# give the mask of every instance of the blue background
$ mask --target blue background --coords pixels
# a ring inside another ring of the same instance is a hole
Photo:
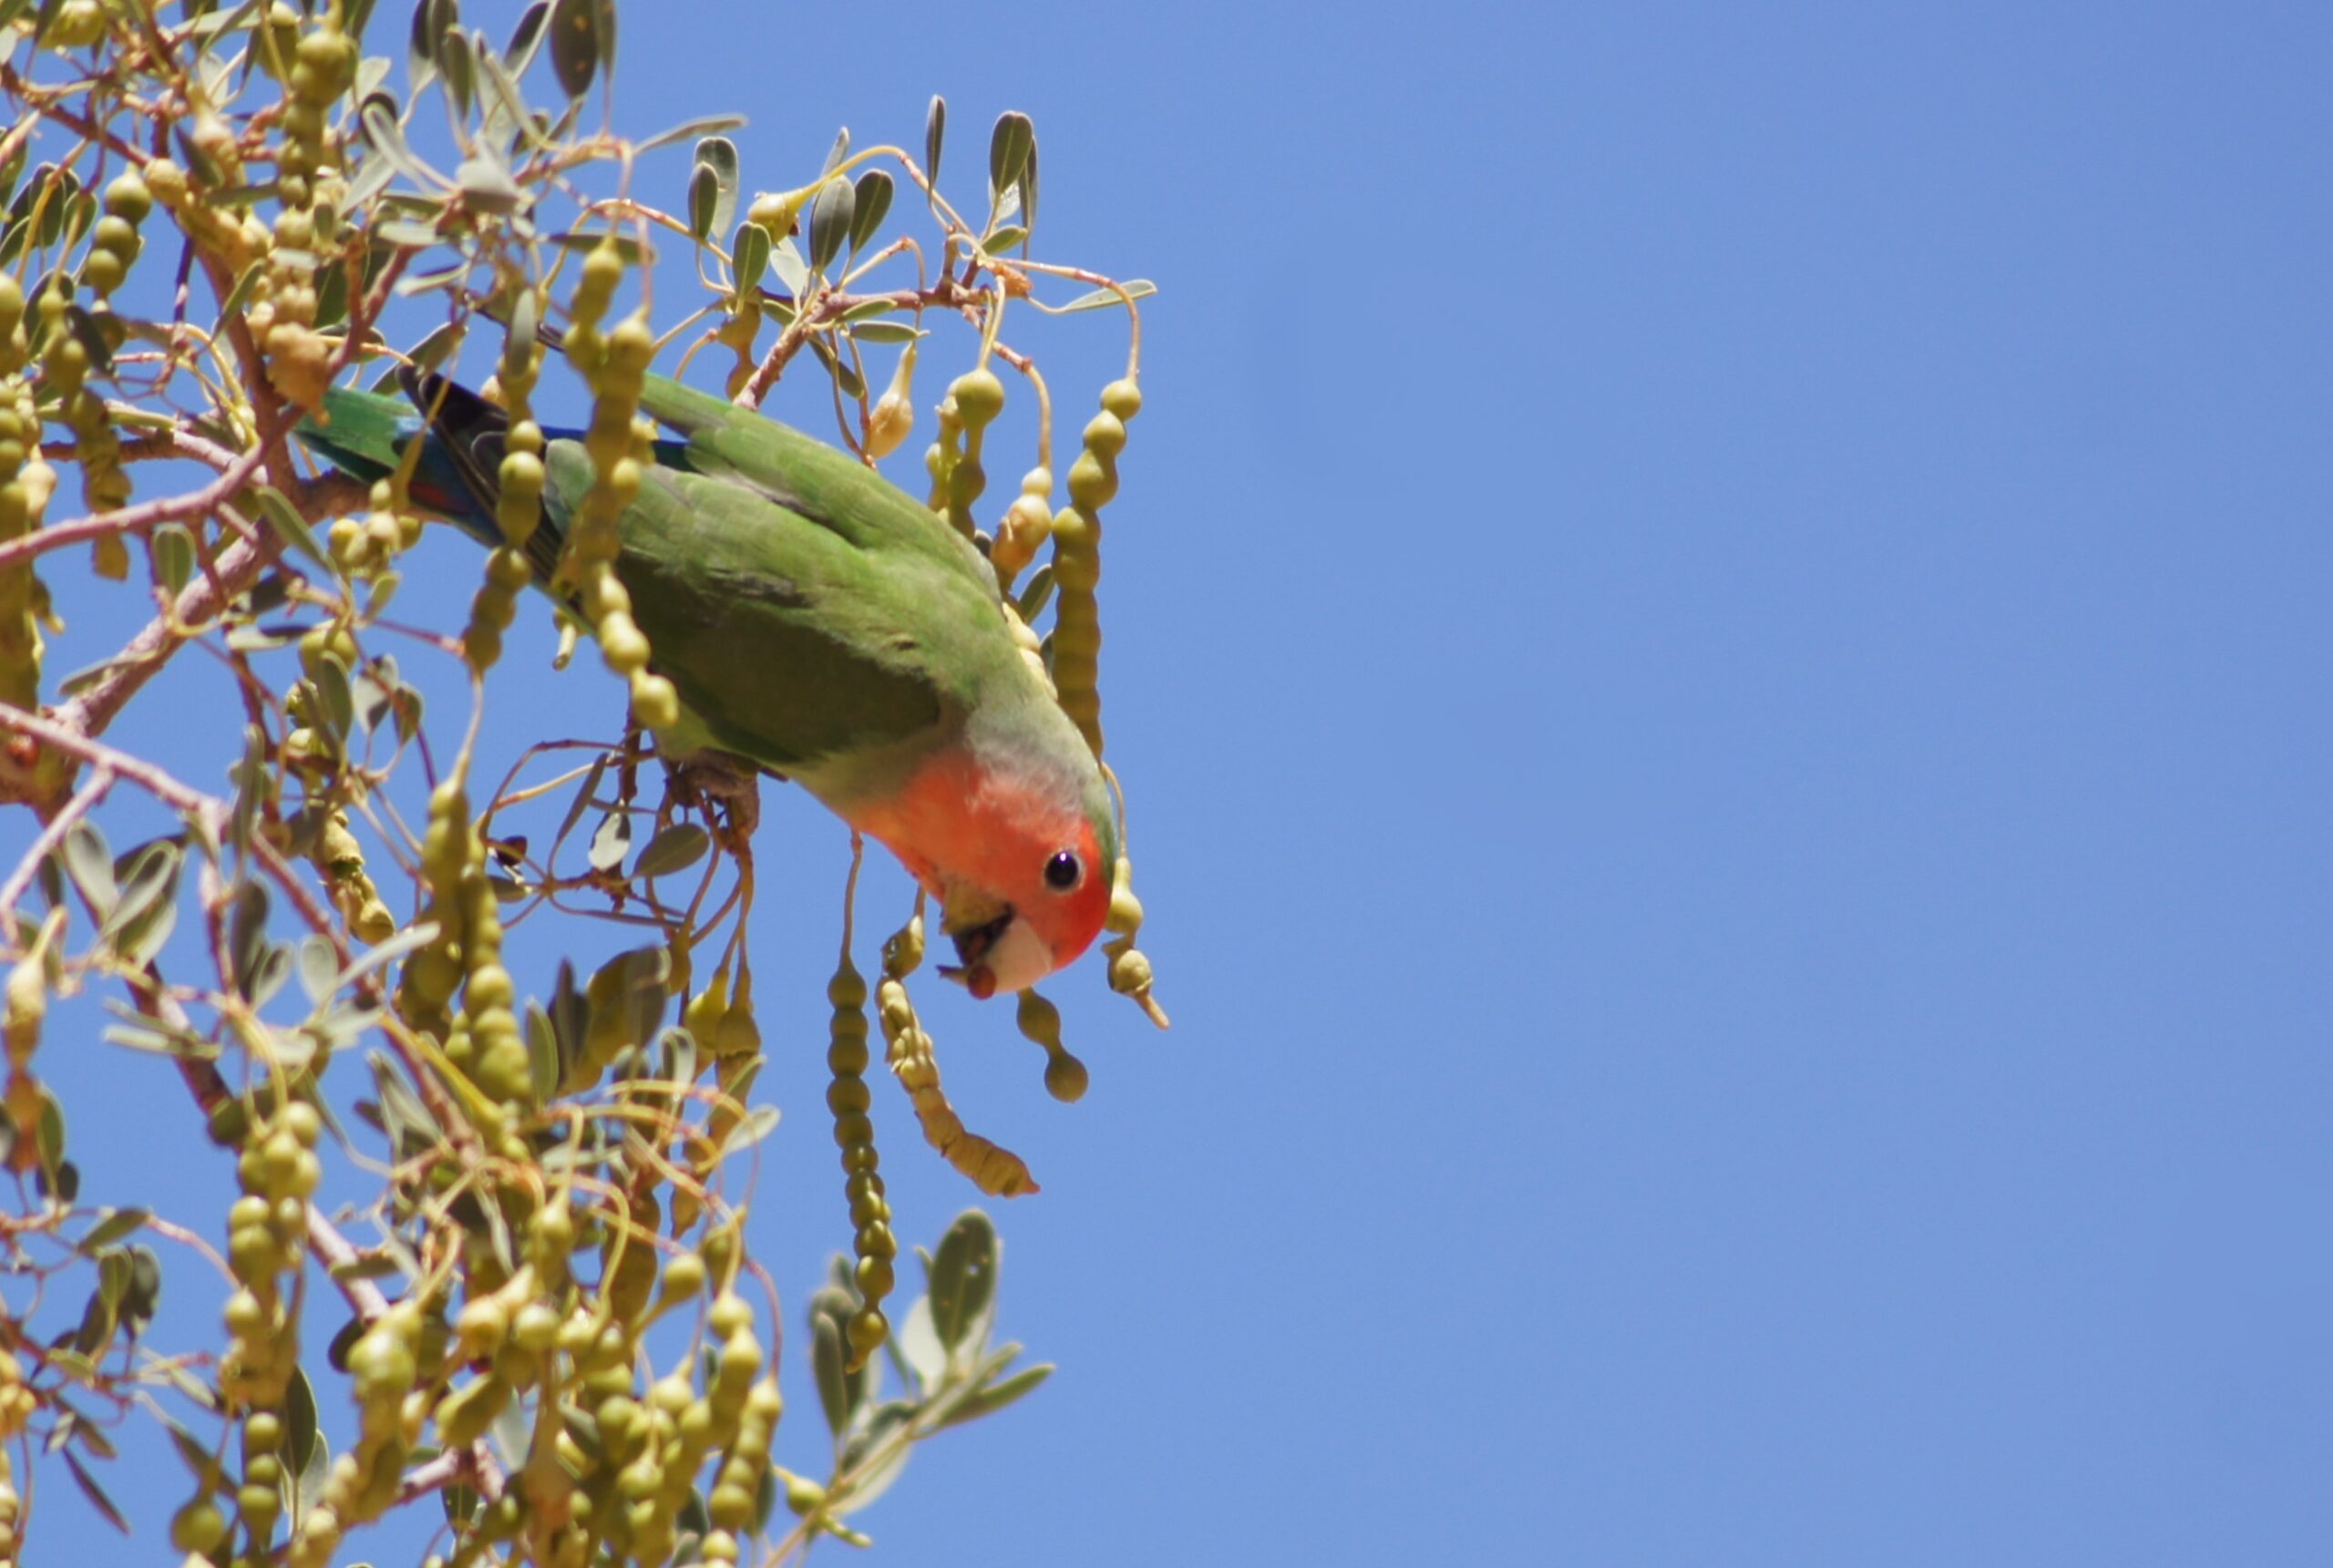
[[[898,1490],[862,1516],[881,1562],[2321,1563],[2333,1559],[2333,863],[2328,433],[2333,433],[2333,20],[2315,5],[1087,5],[1030,0],[1007,11],[678,4],[625,8],[618,121],[632,134],[734,108],[749,190],[807,180],[836,130],[919,146],[927,95],[947,94],[955,127],[942,183],[970,202],[995,112],[1031,112],[1043,149],[1040,252],[1161,284],[1146,311],[1145,394],[1105,546],[1105,711],[1172,1033],[1156,1035],[1085,966],[1053,985],[1095,1089],[1060,1108],[1003,1010],[934,996],[927,1009],[966,1119],[1027,1155],[1046,1190],[1004,1207],[1003,1329],[1064,1369],[1024,1406],[921,1450]],[[769,1095],[791,1113],[766,1153],[755,1242],[799,1305],[845,1228],[817,1094],[842,834],[803,802],[772,795],[757,946]],[[229,1180],[163,1063],[47,1047],[96,1198],[124,1202],[159,1177],[212,1232]],[[514,644],[493,743],[611,730],[617,699],[597,669],[549,676],[543,616]],[[231,743],[197,722],[216,670],[190,654],[114,731],[208,785]],[[1047,368],[1072,431],[1124,353],[1116,317],[1012,328]],[[878,1090],[902,1235],[934,1238],[969,1191],[915,1143],[898,1096]],[[458,617],[478,569],[458,540],[427,546],[402,610]],[[142,612],[124,593],[82,605],[53,670],[101,658]],[[169,1460],[124,1461],[146,1555],[184,1480]],[[121,1551],[47,1473],[45,1553]],[[798,1377],[779,1458],[812,1469],[823,1439]],[[861,922],[895,924],[905,883],[886,866]],[[961,333],[927,355],[925,408],[966,354]],[[191,1266],[180,1325],[199,1336],[216,1304]],[[1027,462],[1026,436],[992,449],[1000,487]],[[677,204],[686,151],[649,169]],[[498,36],[517,7],[472,6]]]

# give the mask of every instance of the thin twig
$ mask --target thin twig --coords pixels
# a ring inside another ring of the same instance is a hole
[[[42,861],[57,850],[74,824],[104,798],[115,780],[111,769],[100,765],[77,793],[51,818],[0,889],[0,918],[5,918],[26,894]]]
[[[757,408],[781,376],[786,366],[817,330],[836,323],[848,311],[874,301],[889,301],[902,309],[974,309],[993,298],[988,291],[967,288],[954,279],[943,277],[939,283],[925,289],[905,289],[862,294],[832,290],[815,295],[809,308],[799,310],[733,400],[737,406]]]

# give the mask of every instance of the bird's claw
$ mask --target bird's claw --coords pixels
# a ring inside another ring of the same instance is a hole
[[[759,820],[758,771],[722,753],[707,752],[668,763],[668,786],[682,802],[707,809],[716,803],[723,808],[714,835],[724,849],[742,859],[747,855],[747,844]]]

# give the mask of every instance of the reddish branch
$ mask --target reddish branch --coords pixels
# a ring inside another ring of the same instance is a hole
[[[992,299],[991,292],[967,286],[952,277],[946,277],[930,288],[860,293],[828,291],[813,295],[780,335],[733,401],[739,406],[756,408],[781,376],[786,366],[817,332],[838,324],[842,317],[851,310],[877,301],[888,301],[901,309],[972,309]]]

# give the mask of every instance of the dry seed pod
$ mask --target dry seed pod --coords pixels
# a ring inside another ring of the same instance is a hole
[[[945,1098],[929,1035],[922,1030],[901,979],[887,965],[887,977],[877,990],[878,1008],[888,1043],[888,1062],[908,1092],[926,1140],[956,1170],[991,1196],[1014,1196],[1040,1190],[1020,1156],[966,1129]]]

